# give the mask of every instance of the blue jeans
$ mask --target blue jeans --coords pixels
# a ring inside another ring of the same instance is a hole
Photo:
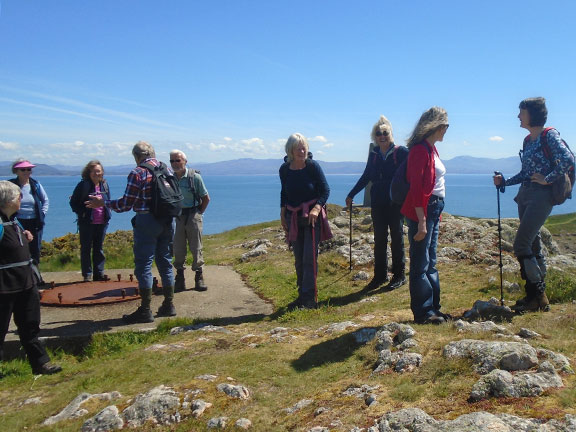
[[[84,277],[91,276],[94,268],[94,274],[98,277],[103,276],[105,264],[105,257],[103,249],[103,245],[108,225],[109,224],[94,224],[87,222],[80,222],[78,225],[81,249],[81,264],[82,274]]]
[[[132,219],[134,242],[133,248],[135,267],[135,275],[138,281],[139,290],[151,290],[153,285],[152,265],[154,259],[161,278],[163,287],[174,287],[174,278],[172,268],[172,260],[173,224],[172,218],[165,221],[158,220],[150,213],[145,214],[139,213]]]
[[[436,249],[438,240],[440,216],[444,207],[444,201],[436,199],[433,195],[428,205],[426,221],[427,235],[422,241],[415,241],[414,236],[418,231],[418,222],[408,219],[408,235],[410,247],[410,272],[409,285],[411,300],[411,308],[415,321],[424,320],[440,311],[440,284],[438,271],[436,267],[437,261]]]

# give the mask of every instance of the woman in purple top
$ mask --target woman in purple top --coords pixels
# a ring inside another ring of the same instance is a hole
[[[92,195],[100,196],[106,199],[110,200],[110,192],[107,182],[103,179],[104,171],[101,163],[97,160],[91,160],[84,168],[82,172],[82,179],[76,187],[70,199],[70,205],[72,209],[78,216],[78,229],[80,237],[82,274],[85,282],[92,280],[97,281],[104,281],[110,279],[104,274],[105,258],[103,245],[110,217],[110,211],[107,207],[87,208],[84,203]]]

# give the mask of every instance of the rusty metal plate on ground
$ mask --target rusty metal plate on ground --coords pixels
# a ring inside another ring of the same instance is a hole
[[[53,288],[41,291],[41,305],[50,306],[84,306],[115,303],[135,300],[140,299],[137,281],[110,281],[86,282],[55,284]]]

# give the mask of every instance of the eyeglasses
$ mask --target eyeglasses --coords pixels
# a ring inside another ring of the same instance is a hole
[[[18,170],[23,171],[32,171],[32,168],[18,168]]]
[[[448,129],[450,125],[448,124],[444,124],[446,125],[442,125],[447,129]]]
[[[170,163],[180,163],[181,161],[181,159],[170,159]]]
[[[377,131],[375,135],[378,137],[383,136],[389,136],[389,132],[387,131]]]

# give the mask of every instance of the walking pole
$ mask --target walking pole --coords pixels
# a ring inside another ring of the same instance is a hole
[[[501,184],[496,186],[497,194],[498,225],[499,249],[499,258],[500,280],[500,290],[501,294],[500,301],[501,306],[504,306],[503,283],[503,274],[502,251],[502,234],[501,221],[500,198],[500,193],[505,191],[505,185],[501,183]],[[503,181],[503,177],[502,172],[494,171],[495,176],[501,176]]]
[[[352,269],[352,203],[351,201],[349,208],[349,214],[350,212],[349,221],[349,270],[351,273]]]

